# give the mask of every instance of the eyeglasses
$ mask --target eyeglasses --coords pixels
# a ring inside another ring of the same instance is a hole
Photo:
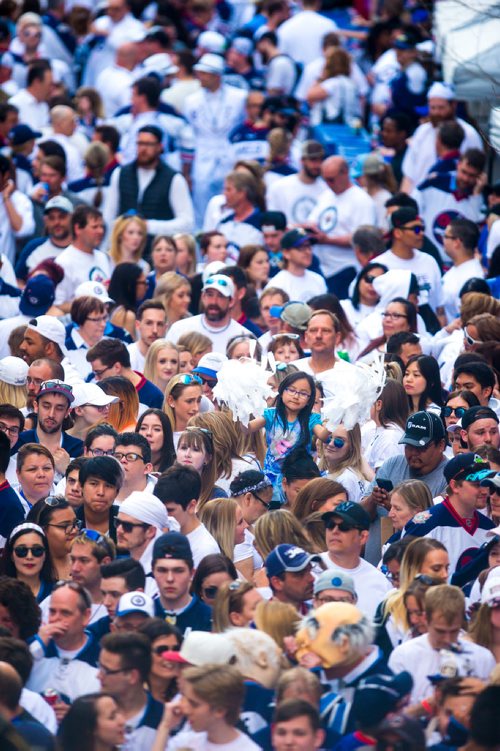
[[[128,462],[133,463],[139,460],[145,461],[143,456],[135,452],[130,452],[124,453],[115,451],[113,454],[114,458],[121,462],[124,458]]]
[[[122,668],[113,670],[108,668],[107,668],[100,663],[98,665],[98,671],[107,676],[115,675],[120,673],[123,672],[128,672],[132,669],[130,668]]]
[[[333,446],[338,449],[340,449],[344,447],[346,443],[346,439],[345,439],[338,437],[333,437],[325,443],[330,446],[334,445]]]
[[[256,492],[252,492],[252,495],[267,509],[265,510],[269,510],[270,504],[262,499]]]
[[[333,531],[337,528],[342,532],[348,532],[359,528],[345,521],[337,522],[331,520],[327,522],[326,527],[329,531]]]
[[[102,315],[104,316],[97,317],[91,318],[93,317],[87,317],[86,320],[89,321],[99,323],[107,322],[109,320],[109,316],[107,315]]]
[[[12,549],[14,553],[18,558],[25,559],[30,551],[34,558],[42,558],[45,554],[45,548],[40,545],[28,546],[24,545],[20,545]]]
[[[115,518],[113,523],[115,528],[121,527],[124,532],[128,534],[132,532],[134,528],[138,527],[141,528],[146,528],[150,526],[150,525],[143,523],[134,523],[122,520],[118,518]]]
[[[381,572],[385,575],[386,578],[391,581],[399,581],[400,577],[400,573],[398,572],[391,572],[388,567],[387,565],[383,564],[380,568]]]
[[[45,526],[49,526],[64,530],[67,535],[71,534],[75,529],[79,531],[82,527],[82,521],[76,519],[72,522],[69,522],[65,524],[48,524]]]
[[[182,383],[183,385],[202,384],[202,380],[196,375],[188,374],[181,374],[178,379],[178,383]]]
[[[366,274],[363,278],[367,283],[372,284],[373,282],[377,277],[369,274]]]
[[[101,378],[104,373],[109,370],[110,370],[110,367],[106,367],[100,370],[95,370],[94,368],[93,372],[94,376],[98,378]]]
[[[173,651],[177,652],[181,649],[179,644],[176,645],[167,647],[165,645],[161,646],[153,647],[151,650],[152,654],[159,655],[157,656],[161,656],[167,651]]]
[[[385,318],[390,319],[408,319],[408,316],[403,314],[386,312],[384,312],[380,315]]]
[[[43,383],[43,379],[35,378],[33,378],[29,376],[27,376],[26,381],[28,385],[34,385],[39,386]]]
[[[95,409],[100,413],[104,413],[105,412],[109,409],[110,405],[94,405],[90,403],[81,406],[86,407],[91,407]]]
[[[93,449],[88,449],[88,453],[92,454],[92,456],[114,456],[114,449],[109,450],[107,451],[97,448]]]
[[[18,426],[9,426],[2,422],[0,422],[0,431],[16,436],[21,432],[21,428]]]
[[[481,344],[484,343],[479,340],[476,340],[469,335],[471,334],[468,334],[467,330],[464,326],[463,333],[464,337],[467,343],[471,346],[475,344]]]
[[[425,585],[430,586],[434,585],[435,583],[435,579],[434,579],[430,576],[425,574],[419,573],[414,578],[415,581],[418,581]]]
[[[450,417],[453,413],[460,420],[464,415],[467,410],[463,407],[457,407],[455,408],[447,405],[442,408],[442,413],[444,417]]]
[[[418,235],[424,232],[425,230],[425,225],[417,225],[413,227],[407,226],[402,226],[395,229],[400,229],[410,231]]]
[[[203,594],[206,599],[215,599],[216,596],[218,591],[218,587],[214,585],[212,586],[204,587],[202,590]]]
[[[288,387],[284,389],[288,393],[293,397],[295,396],[300,398],[303,399],[308,399],[311,397],[311,393],[303,391],[297,390],[292,387]]]
[[[456,236],[450,234],[446,234],[446,232],[443,236],[443,239],[457,239]]]

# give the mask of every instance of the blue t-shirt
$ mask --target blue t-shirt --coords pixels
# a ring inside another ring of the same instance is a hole
[[[294,422],[288,422],[286,430],[283,427],[281,421],[277,419],[276,412],[276,408],[266,408],[264,412],[267,451],[264,463],[264,471],[266,474],[279,475],[281,471],[281,467],[285,458],[301,441],[301,437],[300,424],[297,418]],[[311,440],[313,436],[313,430],[316,425],[321,425],[321,417],[319,413],[311,413],[309,420],[309,441],[305,448],[311,453]]]

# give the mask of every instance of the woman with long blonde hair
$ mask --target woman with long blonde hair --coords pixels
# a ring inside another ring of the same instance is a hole
[[[233,561],[238,570],[244,569],[249,562],[253,569],[253,556],[238,560],[236,547],[244,542],[244,534],[247,526],[239,505],[235,499],[229,498],[217,498],[207,502],[199,513],[199,519],[219,545],[221,552]]]
[[[118,433],[130,431],[134,432],[137,423],[139,411],[139,398],[136,389],[130,381],[122,376],[113,376],[99,381],[99,385],[106,394],[118,397],[119,401],[110,405],[107,421]]]
[[[285,509],[276,509],[268,512],[258,519],[254,526],[255,542],[255,546],[264,561],[274,548],[281,543],[285,543],[295,545],[302,548],[308,552],[313,552],[310,540],[306,535],[301,524],[291,512]]]
[[[193,363],[193,368],[197,366],[199,361],[203,355],[212,352],[213,344],[209,336],[193,331],[178,337],[177,346],[187,348],[191,354],[191,358]]]
[[[109,254],[112,260],[114,266],[124,263],[137,263],[147,274],[149,271],[149,266],[142,258],[147,238],[147,226],[146,221],[137,215],[130,216],[126,215],[122,215],[116,219],[113,225],[111,236]]]
[[[173,271],[170,271],[165,273],[158,279],[153,297],[160,299],[164,306],[167,314],[167,331],[174,322],[185,318],[190,316],[188,311],[191,300],[191,285],[185,277]]]
[[[330,479],[335,480],[344,486],[348,494],[348,500],[358,502],[365,493],[368,485],[374,477],[374,472],[363,457],[361,447],[361,432],[358,423],[350,430],[346,430],[341,424],[333,431],[328,442],[320,442],[318,453],[320,457],[319,466],[321,470],[326,470]]]
[[[281,650],[285,651],[285,639],[295,635],[301,617],[293,605],[275,600],[263,601],[257,604],[253,620],[257,629],[266,633],[273,638]]]
[[[174,439],[174,446],[176,446],[181,432],[185,430],[188,424],[193,424],[191,421],[199,412],[202,395],[202,384],[199,378],[190,374],[179,373],[179,374],[171,378],[166,388],[163,409],[171,423]]]
[[[197,261],[196,256],[196,241],[192,235],[183,233],[178,233],[173,236],[173,239],[177,248],[177,255],[176,260],[177,270],[186,277],[190,278],[195,274]]]
[[[146,357],[143,373],[147,380],[151,381],[155,385],[164,393],[171,378],[179,373],[179,351],[177,345],[171,343],[164,339],[159,339],[152,343],[149,348]]]
[[[28,365],[23,359],[12,356],[8,356],[0,360],[0,404],[9,404],[19,409],[23,409],[26,407],[27,393],[26,381],[28,372]]]

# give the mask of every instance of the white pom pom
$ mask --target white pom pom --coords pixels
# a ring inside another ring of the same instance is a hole
[[[214,395],[219,403],[224,403],[232,411],[234,420],[238,420],[246,427],[252,417],[261,417],[267,405],[267,400],[276,395],[272,388],[267,381],[272,375],[254,360],[243,358],[239,360],[227,360],[218,372],[217,383],[213,390]]]
[[[362,425],[370,419],[370,409],[384,387],[386,377],[382,357],[371,366],[359,363],[348,368],[342,367],[334,367],[330,374],[322,380],[325,392],[321,414],[325,425],[329,430],[333,430],[341,424],[348,430],[352,429],[356,423]]]

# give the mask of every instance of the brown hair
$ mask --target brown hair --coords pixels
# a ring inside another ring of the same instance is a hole
[[[297,494],[293,508],[293,512],[297,519],[302,520],[313,512],[317,511],[328,499],[341,493],[345,494],[347,501],[347,491],[340,483],[325,477],[311,479]]]
[[[238,723],[245,692],[244,682],[241,674],[235,667],[228,665],[212,665],[208,664],[200,667],[189,667],[184,670],[182,676],[184,681],[190,685],[194,692],[202,701],[207,702],[213,709],[222,709],[226,712],[225,719],[228,724],[234,726]]]
[[[470,292],[463,295],[461,299],[460,314],[463,327],[469,324],[472,318],[480,314],[487,313],[497,317],[500,316],[500,301],[489,295],[478,292]]]
[[[342,47],[335,47],[326,53],[325,64],[320,80],[326,80],[338,76],[350,76],[351,68],[351,57]]]
[[[106,313],[106,304],[97,298],[92,296],[82,296],[73,300],[70,311],[71,318],[73,322],[80,326],[84,324],[89,315],[93,313],[102,314]]]
[[[50,451],[43,445],[35,443],[27,443],[20,447],[16,459],[16,467],[17,471],[21,471],[28,457],[33,454],[43,456],[49,460],[53,468],[55,468],[55,461]]]
[[[434,613],[440,613],[448,625],[459,615],[465,618],[465,598],[461,590],[456,586],[446,584],[442,584],[431,588],[426,592],[424,600],[426,617],[429,624]]]

